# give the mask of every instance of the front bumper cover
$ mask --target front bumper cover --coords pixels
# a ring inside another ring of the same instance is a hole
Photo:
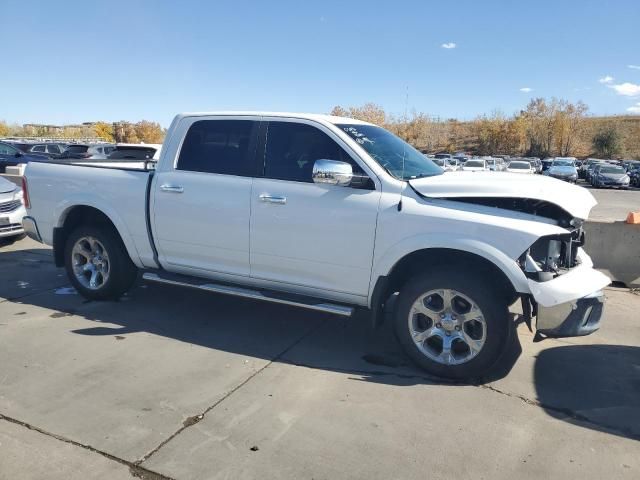
[[[598,330],[604,310],[604,295],[602,291],[598,291],[584,297],[568,302],[549,307],[537,305],[537,322],[536,324],[538,332],[548,337],[555,338],[581,336],[588,335]]]
[[[536,327],[539,333],[549,337],[564,337],[588,335],[598,329],[604,310],[604,297],[602,290],[611,282],[608,277],[594,269],[592,261],[582,248],[578,248],[577,256],[579,265],[566,273],[546,282],[540,282],[530,279],[528,281],[533,309],[537,318]]]

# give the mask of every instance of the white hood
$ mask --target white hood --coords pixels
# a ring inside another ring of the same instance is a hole
[[[2,177],[0,177],[0,193],[4,193],[13,192],[17,188],[15,184],[6,179]]]
[[[587,220],[590,211],[597,203],[594,197],[587,189],[545,176],[510,173],[476,172],[452,172],[442,175],[411,180],[410,185],[422,195],[433,198],[489,197],[498,198],[526,198],[547,201],[557,205],[574,217]]]

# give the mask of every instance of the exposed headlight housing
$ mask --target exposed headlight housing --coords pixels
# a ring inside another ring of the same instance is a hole
[[[578,262],[577,257],[578,247],[584,245],[585,238],[581,226],[577,226],[572,232],[558,235],[542,237],[537,240],[519,259],[519,264],[527,276],[537,281],[548,281],[576,266]],[[583,221],[577,219],[571,222],[579,223]]]

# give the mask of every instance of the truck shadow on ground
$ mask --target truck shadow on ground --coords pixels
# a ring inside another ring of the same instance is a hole
[[[53,286],[65,280],[41,251],[0,252],[0,295],[17,303],[49,309],[52,320],[74,315],[93,323],[70,331],[74,334],[90,336],[112,336],[119,340],[139,332],[161,336],[189,344],[270,361],[281,362],[350,375],[353,380],[401,386],[458,384],[430,376],[413,366],[397,345],[389,319],[381,328],[373,329],[367,317],[360,315],[350,319],[285,306],[205,293],[177,287],[139,283],[118,302],[90,302],[64,288],[57,292]],[[534,378],[537,401],[551,416],[581,426],[640,440],[640,348],[611,345],[572,345],[547,348],[539,353],[534,365]],[[519,338],[515,335],[500,370],[496,369],[475,384],[485,384],[499,380],[509,374],[522,352]],[[9,293],[19,278],[39,280],[42,288],[21,297]]]
[[[640,347],[615,345],[569,345],[550,348],[541,351],[536,360],[534,368],[534,382],[538,400],[547,413],[554,417],[573,424],[634,439],[640,440]]]

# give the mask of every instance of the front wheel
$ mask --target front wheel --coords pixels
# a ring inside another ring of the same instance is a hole
[[[415,276],[408,281],[400,293],[395,314],[395,331],[400,344],[411,359],[426,371],[437,376],[456,379],[474,379],[482,377],[495,365],[506,348],[514,326],[510,318],[505,293],[487,284],[480,276],[459,273],[446,270],[438,270]]]
[[[71,233],[67,240],[65,250],[65,266],[71,282],[77,291],[86,298],[93,300],[100,300],[117,299],[129,289],[135,280],[137,271],[116,231],[108,226],[80,226]]]

